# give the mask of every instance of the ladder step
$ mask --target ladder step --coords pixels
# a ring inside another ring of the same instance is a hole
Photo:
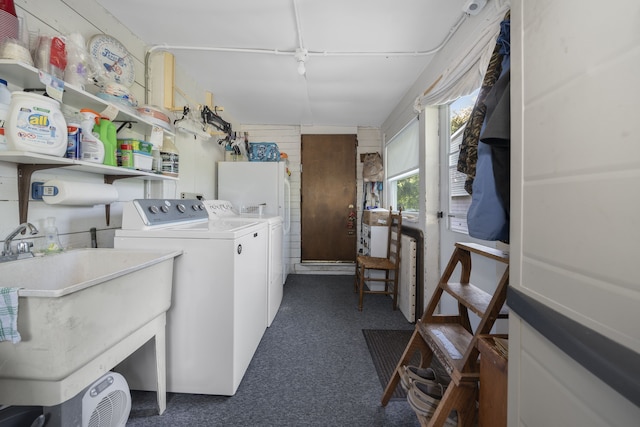
[[[465,363],[464,356],[472,341],[473,337],[464,327],[458,324],[430,324],[419,322],[416,326],[420,334],[442,364],[450,376],[455,372],[463,372]]]
[[[466,242],[458,242],[454,245],[459,248],[503,263],[508,264],[509,262],[509,256],[508,252],[478,244],[474,243]]]
[[[474,285],[470,283],[459,283],[451,282],[447,283],[441,282],[439,285],[443,290],[451,295],[459,302],[468,308],[474,313],[480,317],[484,316],[491,301],[493,296]],[[498,318],[508,318],[508,309],[503,306],[498,314]]]

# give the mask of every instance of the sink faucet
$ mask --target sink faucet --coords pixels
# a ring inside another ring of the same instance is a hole
[[[14,238],[19,234],[23,232],[29,228],[30,235],[34,235],[38,233],[38,229],[32,224],[27,222],[21,224],[6,237],[4,241],[4,247],[2,255],[11,255],[11,243]]]

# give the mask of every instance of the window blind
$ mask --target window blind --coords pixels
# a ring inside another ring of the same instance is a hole
[[[391,179],[411,171],[419,168],[419,135],[418,120],[414,119],[389,141],[386,146],[386,158],[387,178]]]

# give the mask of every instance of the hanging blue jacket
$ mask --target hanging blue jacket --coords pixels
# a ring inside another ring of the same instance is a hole
[[[509,41],[509,25],[507,20],[501,26],[501,33],[497,43],[502,45],[501,53],[503,56],[501,73],[492,90],[487,96],[487,113],[484,119],[478,145],[476,175],[472,185],[472,201],[467,214],[469,236],[484,240],[509,242],[509,236],[509,164],[508,141],[510,130],[510,118],[508,113],[509,93],[510,62]],[[500,155],[496,157],[491,151],[500,150]],[[503,164],[494,165],[494,161],[499,161]],[[487,140],[492,146],[485,143],[483,139]],[[496,176],[494,170],[500,171]],[[506,111],[503,109],[507,105]]]

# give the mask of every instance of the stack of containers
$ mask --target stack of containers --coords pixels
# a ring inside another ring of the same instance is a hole
[[[0,43],[8,38],[17,40],[19,31],[19,21],[16,14],[15,6],[13,0],[0,0]]]
[[[131,138],[127,138],[123,139],[118,139],[119,166],[145,171],[152,171],[152,165],[153,161],[152,152],[153,146],[151,143],[137,139]],[[132,161],[129,161],[128,157],[129,155]]]

